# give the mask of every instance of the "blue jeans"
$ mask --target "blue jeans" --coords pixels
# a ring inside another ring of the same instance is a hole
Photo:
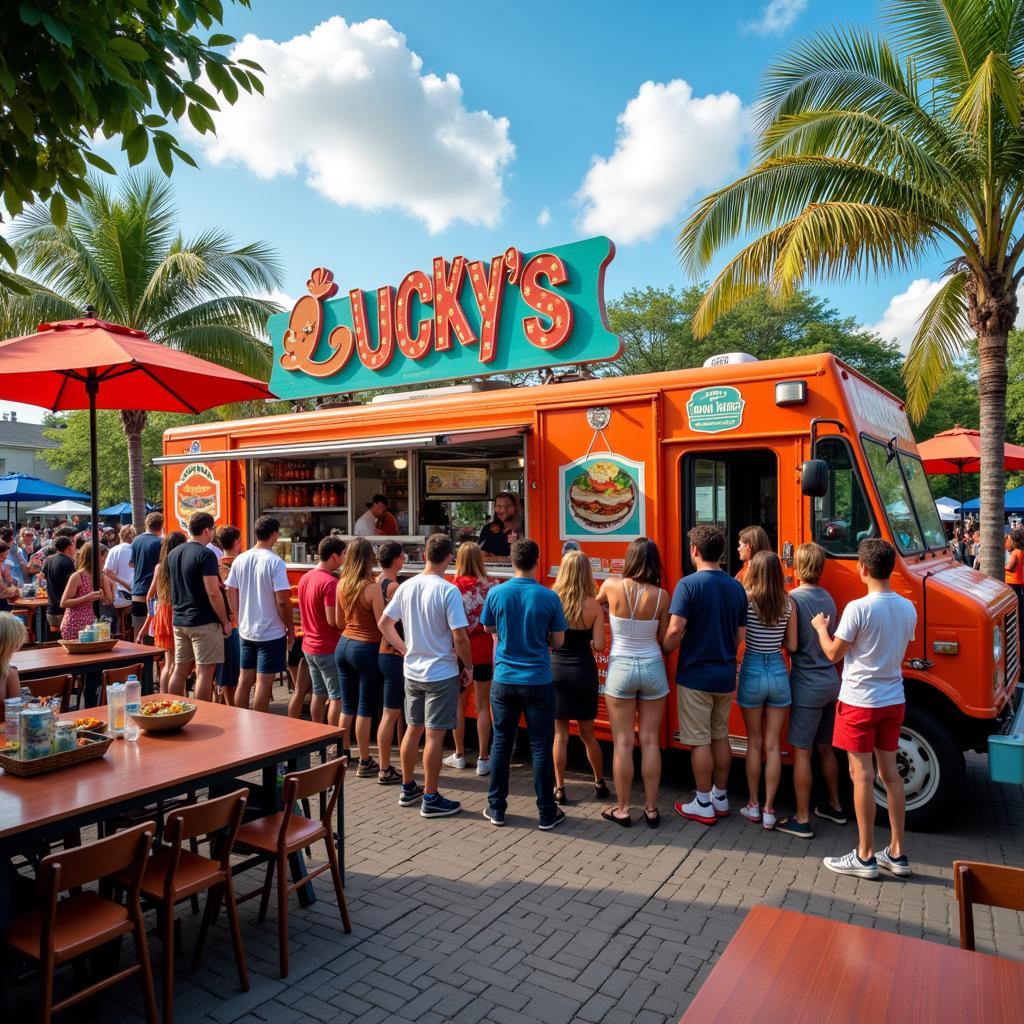
[[[378,657],[378,666],[383,678],[383,705],[385,710],[403,709],[405,697],[404,658],[398,654],[380,653]]]
[[[342,636],[336,648],[335,657],[341,681],[342,712],[346,715],[355,714],[360,717],[371,717],[376,713],[381,695],[383,681],[378,664],[379,643],[355,640]]]
[[[546,824],[555,819],[557,810],[554,798],[554,774],[553,751],[555,698],[554,684],[519,685],[494,682],[491,687],[491,703],[493,735],[491,753],[491,771],[488,798],[490,809],[503,816],[507,808],[510,763],[520,716],[525,715],[530,743],[537,806],[541,823]]]

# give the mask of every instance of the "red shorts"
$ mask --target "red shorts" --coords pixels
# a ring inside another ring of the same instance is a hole
[[[834,746],[852,753],[871,754],[875,749],[894,753],[898,748],[901,727],[904,719],[905,707],[904,703],[883,707],[862,707],[845,704],[841,701],[837,703],[833,742]]]

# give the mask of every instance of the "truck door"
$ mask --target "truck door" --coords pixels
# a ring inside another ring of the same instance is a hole
[[[778,460],[775,452],[767,448],[687,453],[682,462],[683,523],[683,571],[688,574],[694,570],[689,554],[689,545],[685,541],[685,532],[697,525],[713,525],[722,530],[728,539],[722,567],[734,575],[740,567],[736,546],[736,537],[740,530],[751,525],[760,525],[766,530],[774,548],[778,549]]]

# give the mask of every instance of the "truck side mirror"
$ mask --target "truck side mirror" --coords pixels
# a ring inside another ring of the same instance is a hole
[[[822,459],[811,459],[804,462],[801,469],[801,488],[804,495],[810,497],[824,497],[828,490],[828,464]]]

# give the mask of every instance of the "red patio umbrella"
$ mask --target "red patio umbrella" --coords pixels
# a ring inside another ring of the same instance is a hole
[[[93,537],[99,521],[96,409],[141,409],[195,414],[217,405],[273,397],[263,382],[150,341],[145,332],[96,319],[90,307],[82,319],[40,324],[36,333],[0,342],[0,398],[60,410],[88,409],[90,414],[91,504]],[[99,544],[94,544],[93,576],[94,590],[99,588]]]
[[[964,472],[979,473],[981,466],[981,436],[980,431],[958,425],[918,444],[917,448],[926,472],[930,474],[957,474],[958,478],[961,522],[963,518],[962,476]],[[1008,443],[1004,447],[1004,463],[1007,470],[1024,470],[1024,447]]]

